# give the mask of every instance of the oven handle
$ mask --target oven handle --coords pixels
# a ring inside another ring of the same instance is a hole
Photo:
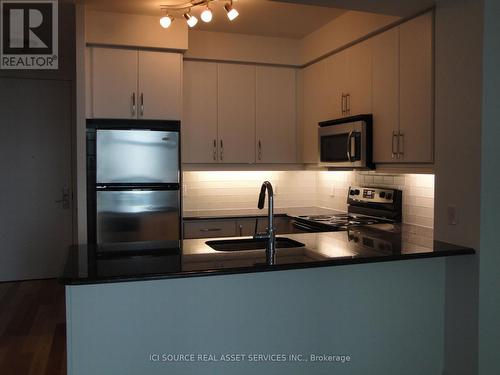
[[[347,142],[347,153],[348,161],[351,162],[352,162],[351,149],[351,142],[352,136],[354,132],[354,130],[351,130],[348,135]]]

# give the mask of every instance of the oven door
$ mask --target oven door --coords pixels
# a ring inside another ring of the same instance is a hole
[[[366,124],[363,120],[349,123],[320,127],[318,132],[319,136],[319,165],[325,167],[350,168],[368,168],[367,157],[367,149]]]

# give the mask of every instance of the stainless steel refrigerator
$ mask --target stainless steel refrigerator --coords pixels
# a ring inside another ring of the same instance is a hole
[[[180,164],[180,125],[179,121],[125,120],[94,120],[87,120],[87,158],[89,242],[100,244],[160,243],[162,247],[179,247],[181,238],[181,200],[180,185],[181,181]]]

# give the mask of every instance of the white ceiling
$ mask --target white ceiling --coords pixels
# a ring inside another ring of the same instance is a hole
[[[215,0],[210,5],[214,15],[212,22],[207,24],[200,20],[194,29],[199,30],[247,34],[292,38],[301,38],[316,30],[345,12],[345,10],[328,7],[290,3],[268,0],[233,0],[234,6],[239,12],[240,16],[232,22],[228,20],[223,7],[227,0]],[[160,5],[179,3],[180,0],[85,0],[88,9],[94,10],[161,16]],[[198,17],[201,12],[200,7],[195,7],[191,13]],[[174,22],[184,22],[178,19]]]
[[[435,0],[354,0],[356,1],[350,0],[273,0],[293,4],[306,4],[319,6],[362,11],[376,13],[398,16],[402,17],[406,16],[410,16],[420,11],[433,6],[435,4]]]

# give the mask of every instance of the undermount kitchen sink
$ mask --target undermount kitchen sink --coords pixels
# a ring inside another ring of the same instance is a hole
[[[267,245],[268,241],[267,239],[253,239],[241,239],[221,240],[207,241],[206,244],[216,251],[237,251],[260,250],[265,250]],[[276,240],[276,248],[289,248],[304,247],[304,244],[294,240],[288,238],[284,238],[278,237]]]

